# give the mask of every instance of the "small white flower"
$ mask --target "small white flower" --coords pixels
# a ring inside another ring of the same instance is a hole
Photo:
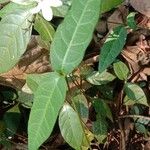
[[[42,11],[42,14],[44,18],[48,21],[50,21],[52,19],[53,15],[52,8],[50,7],[57,7],[62,5],[62,1],[60,0],[11,0],[12,2],[22,5],[28,5],[34,3],[32,2],[37,2],[37,6],[35,8],[31,9],[31,13],[33,14],[40,13],[38,12]]]
[[[36,7],[32,9],[31,8],[31,13],[35,14],[40,12],[41,10],[42,12],[42,14],[44,18],[48,21],[52,20],[53,14],[51,6],[52,7],[57,7],[62,5],[62,1],[60,0],[33,0],[36,1],[38,3]]]

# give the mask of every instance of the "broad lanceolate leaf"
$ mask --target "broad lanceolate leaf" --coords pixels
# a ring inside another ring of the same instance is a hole
[[[101,73],[97,72],[93,72],[92,74],[88,75],[88,77],[86,79],[88,82],[94,85],[99,85],[106,84],[114,80],[115,78],[115,76],[110,73],[106,71],[105,71]]]
[[[126,64],[120,61],[119,61],[115,63],[114,62],[113,67],[114,71],[117,76],[120,80],[127,80],[129,74],[129,70]]]
[[[85,50],[87,47],[92,37],[92,34],[97,21],[99,16],[99,8],[101,0],[74,0],[72,4],[71,10],[69,12],[66,16],[63,23],[59,26],[56,32],[51,48],[51,61],[53,69],[59,72],[66,74],[70,73],[75,67],[77,67],[83,58]]]
[[[146,96],[144,92],[138,85],[131,83],[126,83],[124,89],[127,96],[125,97],[124,102],[126,105],[133,105],[139,103],[137,104],[142,104],[148,106],[149,106],[147,102],[147,100]]]
[[[84,131],[82,127],[81,123],[79,119],[79,117],[77,113],[69,104],[65,104],[62,109],[59,116],[59,124],[61,132],[62,135],[67,143],[75,149],[77,150],[81,150],[82,144],[83,139],[84,141],[85,134],[84,136]]]
[[[115,28],[110,34],[106,40],[101,50],[100,56],[99,67],[99,71],[100,73],[104,71],[115,59],[121,51],[125,43],[126,38],[127,34],[127,33],[126,29],[122,26],[119,26]]]
[[[55,31],[51,24],[40,16],[41,15],[37,15],[36,18],[34,26],[35,30],[39,33],[42,39],[46,41],[52,41],[53,39],[53,38]]]
[[[124,0],[104,0],[103,2],[102,0],[101,9],[101,13],[107,12],[108,11],[122,3]]]
[[[26,10],[18,10],[13,12],[10,14],[8,14],[4,17],[2,19],[0,23],[0,54],[1,52],[0,59],[0,73],[8,71],[10,69],[17,63],[21,56],[25,51],[31,35],[31,26],[32,28],[30,21],[32,20],[31,18],[31,14]]]
[[[31,110],[28,127],[29,143],[29,150],[37,150],[40,145],[48,138],[51,133],[58,115],[58,113],[63,104],[65,98],[67,87],[66,83],[64,78],[58,74],[54,72],[53,73],[49,73],[49,77],[42,79],[40,85],[37,89],[34,96],[34,101],[33,106]]]

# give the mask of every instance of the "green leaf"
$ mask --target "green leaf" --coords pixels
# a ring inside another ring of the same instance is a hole
[[[6,128],[6,126],[3,120],[0,120],[0,136],[3,132],[4,134],[4,132]],[[0,140],[1,142],[1,137]]]
[[[0,4],[4,3],[9,2],[9,0],[0,0]]]
[[[106,84],[98,86],[97,87],[97,88],[100,92],[102,95],[101,94],[102,98],[112,101],[114,100],[114,85],[110,83],[111,84]]]
[[[136,13],[134,12],[130,13],[127,17],[127,25],[132,29],[136,30],[137,26],[136,24],[135,17]]]
[[[126,64],[120,61],[119,61],[115,63],[114,62],[113,67],[114,71],[117,76],[120,80],[127,80],[129,74],[129,70]]]
[[[126,83],[124,89],[125,92],[127,96],[125,97],[124,101],[125,105],[128,105],[141,104],[148,106],[149,106],[147,102],[147,100],[146,96],[144,92],[138,85],[131,83]]]
[[[114,80],[115,78],[115,76],[110,73],[106,71],[105,71],[101,73],[100,73],[96,71],[92,72],[92,74],[88,75],[86,79],[88,82],[94,85],[99,85],[106,84]]]
[[[101,142],[107,137],[107,125],[108,127],[106,120],[106,118],[109,118],[112,122],[113,120],[110,108],[109,107],[102,99],[96,99],[93,101],[93,105],[95,109],[97,115],[96,116],[96,120],[93,124],[92,128],[93,130],[93,132],[100,143]]]
[[[28,5],[33,3],[35,1],[33,0],[11,0],[12,2],[22,5]]]
[[[101,49],[99,64],[99,72],[102,73],[115,59],[119,54],[123,48],[124,45],[126,40],[127,33],[126,29],[122,26],[119,26],[117,27],[110,33],[103,46]]]
[[[43,40],[40,35],[35,37],[37,38],[36,39],[39,46],[48,50],[50,49],[50,42],[48,41]]]
[[[18,91],[18,97],[17,101],[20,103],[22,103],[20,104],[27,108],[31,108],[32,106],[34,96],[32,91],[31,90],[28,86],[27,83],[22,87],[21,91]]]
[[[6,133],[7,137],[12,136],[16,133],[18,126],[19,128],[19,123],[21,118],[20,113],[12,112],[7,112],[4,116],[4,118],[3,119],[6,125],[7,129],[8,129]]]
[[[21,5],[11,2],[9,3],[4,7],[0,10],[0,17],[2,18],[6,16],[4,15],[6,15],[22,10],[27,10],[27,11],[34,6],[32,5],[25,6]]]
[[[41,38],[46,41],[50,41],[50,43],[53,39],[55,31],[51,24],[40,16],[41,15],[37,15],[35,21],[34,27],[36,31],[40,34]]]
[[[134,105],[135,106],[131,107],[130,113],[133,115],[139,115],[140,113],[140,108],[138,106]]]
[[[78,115],[75,111],[69,104],[65,104],[62,109],[59,116],[59,124],[61,133],[66,142],[75,149],[77,150],[81,150],[82,142],[84,139],[84,132],[80,121]]]
[[[68,11],[71,6],[73,0],[62,0],[63,4],[62,6],[58,7],[52,7],[53,15],[59,17],[65,17],[65,15],[66,15]]]
[[[48,138],[52,131],[58,115],[59,111],[63,104],[65,99],[67,87],[64,77],[63,77],[58,74],[54,72],[48,74],[48,77],[41,80],[40,85],[37,89],[34,96],[34,102],[31,111],[28,125],[29,145],[29,150],[37,150],[40,145]]]
[[[144,125],[140,123],[135,123],[135,126],[136,130],[140,132],[141,133],[146,134],[147,132],[147,131]]]
[[[101,6],[101,13],[107,12],[108,11],[112,9],[113,8],[114,8],[123,2],[125,0],[103,0]]]
[[[4,148],[5,146],[5,149],[11,149],[12,148],[12,144],[9,140],[8,142],[8,138],[3,131],[2,134],[0,131],[0,146],[1,144]],[[1,127],[1,123],[0,121],[0,125]]]
[[[42,74],[28,74],[26,79],[27,83],[27,84],[29,87],[33,92],[34,94],[38,88],[43,81],[44,80],[48,80],[49,78],[49,73],[44,73]]]
[[[69,12],[66,16],[63,22],[58,28],[51,46],[51,54],[50,56],[53,69],[64,74],[67,74],[73,71],[79,64],[82,60],[84,55],[85,50],[87,47],[92,37],[92,35],[93,31],[98,19],[99,15],[99,11],[100,1],[102,0],[74,0],[72,4],[72,6]]]
[[[79,93],[73,97],[73,103],[74,103],[77,110],[80,116],[85,123],[87,122],[89,114],[88,107],[87,99],[86,98],[82,93]]]
[[[93,124],[92,128],[93,130],[93,134],[94,132],[95,136],[100,143],[102,143],[102,142],[107,136],[107,123],[105,119],[99,115],[97,115],[97,119]]]
[[[19,92],[18,96],[20,97],[16,100],[23,105],[23,106],[27,108],[31,108],[32,106],[34,96],[35,95],[31,94],[21,91],[22,92]]]
[[[19,10],[21,11],[12,12],[12,13],[7,15],[4,17],[3,18],[0,23],[0,49],[1,53],[0,58],[0,73],[5,72],[12,68],[19,60],[22,55],[25,51],[28,43],[30,39],[32,26],[31,25],[30,21],[32,21],[31,16],[31,14],[27,11]]]
[[[54,16],[61,17],[63,17],[63,19],[66,15],[70,7],[71,6],[65,5],[63,5],[59,7],[53,7],[52,9]]]
[[[111,111],[108,105],[104,100],[100,99],[96,99],[93,101],[93,105],[97,114],[101,115],[104,119],[109,118],[113,123],[113,119]]]
[[[148,125],[150,122],[150,117],[140,116],[142,117],[139,117],[138,121],[137,118],[135,118],[136,122],[140,123],[144,125]]]

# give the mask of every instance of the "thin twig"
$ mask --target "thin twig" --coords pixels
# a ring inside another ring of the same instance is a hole
[[[123,115],[125,116],[120,116],[117,118],[142,118],[146,120],[150,121],[150,117],[146,117],[141,115]]]

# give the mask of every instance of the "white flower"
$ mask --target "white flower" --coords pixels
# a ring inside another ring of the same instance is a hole
[[[62,1],[60,0],[33,0],[36,1],[38,3],[36,7],[32,9],[31,8],[31,13],[35,14],[41,11],[42,11],[42,14],[44,18],[48,21],[52,20],[53,14],[51,6],[52,7],[57,7],[62,5]]]
[[[52,19],[53,15],[52,8],[50,7],[57,7],[62,5],[62,1],[60,0],[11,0],[12,2],[22,5],[28,5],[34,2],[37,2],[37,6],[35,8],[31,9],[31,13],[33,14],[40,13],[38,12],[42,11],[42,14],[44,18],[48,21],[50,21]]]

